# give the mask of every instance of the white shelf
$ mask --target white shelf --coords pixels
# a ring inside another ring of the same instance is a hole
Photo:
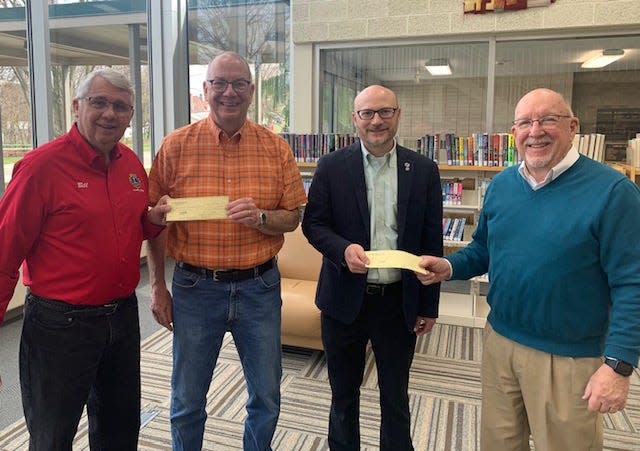
[[[443,208],[446,210],[455,210],[469,212],[473,213],[479,210],[478,205],[463,205],[447,204],[443,204]]]
[[[458,217],[465,215],[467,219],[463,236],[467,239],[471,238],[477,224],[484,196],[489,179],[494,175],[505,168],[502,167],[468,166],[453,166],[439,165],[440,174],[443,181],[462,181],[463,185],[461,205],[442,204],[445,216]],[[480,283],[488,283],[488,276],[484,275],[470,279],[468,293],[441,292],[440,313],[438,321],[442,323],[475,327],[484,327],[489,309],[485,296],[480,294]],[[467,240],[457,241],[444,240],[443,245],[451,252],[467,246],[471,241]]]
[[[445,247],[456,248],[463,248],[467,246],[471,241],[464,240],[460,241],[450,240],[443,240],[443,243]]]
[[[447,324],[475,327],[475,321],[473,315],[473,309],[469,302],[469,295],[465,294],[445,292],[441,292],[439,308],[439,317],[437,321],[440,323]]]

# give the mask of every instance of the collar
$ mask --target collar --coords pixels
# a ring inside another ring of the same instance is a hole
[[[396,148],[397,144],[394,138],[394,143],[391,150],[381,157],[377,157],[372,154],[367,150],[362,141],[360,141],[361,153],[362,151],[363,160],[367,166],[371,164],[368,157],[369,155],[373,158],[384,158],[384,163],[388,164],[390,168],[394,169],[397,163],[396,153]]]
[[[228,136],[226,132],[217,126],[217,125],[210,114],[207,118],[207,120],[214,136],[216,145],[220,145],[222,143],[234,140],[239,140],[246,131],[249,126],[248,124],[250,120],[247,118],[239,130],[231,136]]]
[[[527,169],[524,160],[521,163],[518,170],[521,175],[531,187],[534,190],[540,189],[559,177],[563,173],[576,163],[579,158],[579,153],[573,145],[569,151],[561,161],[548,172],[543,181],[537,182]]]

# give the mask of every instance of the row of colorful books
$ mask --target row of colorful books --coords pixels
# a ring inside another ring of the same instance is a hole
[[[321,156],[341,148],[352,144],[355,140],[357,136],[350,134],[305,134],[281,133],[281,135],[289,144],[293,152],[295,158],[297,162],[317,162]]]
[[[448,181],[444,180],[441,182],[442,190],[443,205],[461,205],[462,203],[463,183],[458,181]]]
[[[436,162],[451,165],[488,166],[510,166],[520,163],[513,134],[507,133],[475,133],[470,136],[457,136],[451,133],[431,135],[427,134],[417,140],[416,145],[416,151],[430,158]]]
[[[458,218],[458,217],[455,218],[443,217],[442,229],[443,231],[443,239],[453,241],[462,241],[464,238],[464,228],[466,221],[465,217]]]

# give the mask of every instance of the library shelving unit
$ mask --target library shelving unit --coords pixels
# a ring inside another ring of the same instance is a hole
[[[483,203],[486,189],[492,177],[506,168],[499,166],[461,166],[440,164],[439,168],[441,180],[445,183],[450,182],[461,182],[462,190],[459,202],[452,204],[445,201],[443,208],[445,217],[465,217],[463,240],[457,241],[444,239],[444,250],[446,255],[466,246],[470,241],[472,234],[475,229]],[[485,294],[488,280],[486,275],[472,278],[469,282],[460,281],[444,282],[441,291],[440,312],[438,321],[442,323],[475,327],[484,327],[489,308],[487,303]]]
[[[621,172],[635,183],[640,186],[640,167],[636,167],[622,163],[614,162],[609,163],[613,168]]]

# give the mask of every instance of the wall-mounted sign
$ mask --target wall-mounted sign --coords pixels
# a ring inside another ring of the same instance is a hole
[[[529,7],[535,7],[548,6],[557,0],[464,0],[464,13],[483,14],[489,12],[501,12],[525,9]]]

